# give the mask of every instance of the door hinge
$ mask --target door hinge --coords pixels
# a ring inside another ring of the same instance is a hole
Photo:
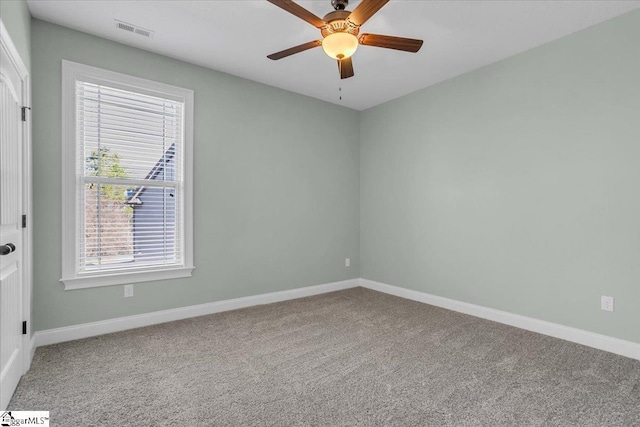
[[[27,321],[23,321],[22,324],[22,334],[25,335],[27,334]]]
[[[27,109],[31,110],[31,107],[22,106],[21,109],[21,119],[23,122],[26,121],[26,111]]]
[[[27,215],[22,215],[22,228],[26,228],[27,226]]]

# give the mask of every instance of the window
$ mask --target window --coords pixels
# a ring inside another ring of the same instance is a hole
[[[62,280],[66,289],[72,289],[184,277],[190,276],[193,269],[192,226],[192,179],[193,91],[70,62],[63,61],[63,205]]]

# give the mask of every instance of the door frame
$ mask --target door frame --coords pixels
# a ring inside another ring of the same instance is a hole
[[[23,355],[22,366],[23,375],[29,370],[35,347],[32,337],[31,310],[32,278],[33,241],[32,200],[32,156],[31,133],[31,118],[30,109],[26,109],[26,121],[22,121],[22,214],[27,215],[27,227],[22,229],[22,311],[23,321],[27,320],[27,334],[22,336],[22,351]],[[0,48],[5,49],[24,82],[21,93],[23,105],[29,107],[31,103],[30,92],[31,86],[29,72],[13,42],[4,23],[0,17]]]

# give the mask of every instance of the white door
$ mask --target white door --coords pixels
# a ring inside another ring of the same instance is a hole
[[[24,83],[12,57],[6,49],[3,42],[1,50],[0,69],[0,284],[0,410],[5,410],[22,374],[23,365],[22,344],[22,278],[23,242],[22,233],[22,153],[23,145],[21,112],[23,88]]]

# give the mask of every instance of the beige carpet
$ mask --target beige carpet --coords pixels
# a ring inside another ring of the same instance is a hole
[[[545,336],[364,289],[358,288],[318,296],[228,312],[39,348],[30,371],[21,381],[9,408],[15,410],[50,410],[53,426],[141,425],[146,426],[275,426],[308,425],[314,426],[521,425],[640,426],[640,362]]]

